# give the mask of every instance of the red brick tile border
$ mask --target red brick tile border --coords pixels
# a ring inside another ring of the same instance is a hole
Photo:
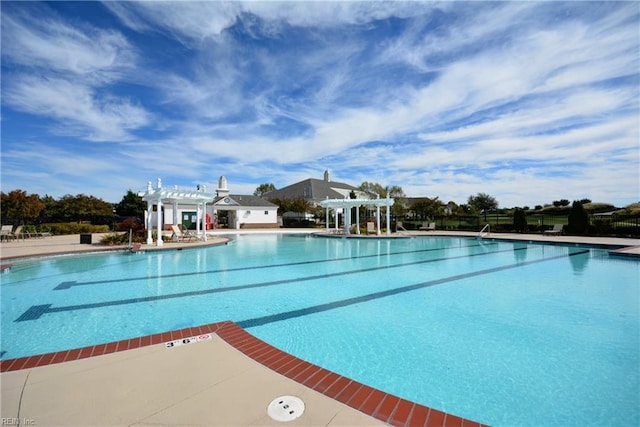
[[[76,360],[180,339],[212,333],[216,334],[236,349],[268,368],[280,374],[344,404],[393,426],[421,426],[425,427],[482,426],[482,424],[468,420],[433,409],[381,391],[307,362],[280,350],[253,336],[231,321],[226,321],[163,333],[65,351],[0,361],[0,373]]]

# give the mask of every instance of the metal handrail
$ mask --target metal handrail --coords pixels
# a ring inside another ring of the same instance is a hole
[[[488,222],[481,230],[477,236],[475,237],[478,239],[480,239],[484,237],[485,236],[490,234],[490,225]],[[488,230],[486,233],[485,230]]]

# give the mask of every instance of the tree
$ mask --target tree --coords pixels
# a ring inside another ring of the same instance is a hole
[[[67,194],[60,199],[57,204],[58,214],[64,219],[68,221],[82,221],[86,220],[98,222],[105,222],[109,217],[109,223],[113,218],[113,205],[93,196],[89,196],[82,194],[74,196]]]
[[[377,198],[375,197],[386,198],[386,190],[381,184],[364,181],[358,188],[361,191],[367,194],[371,198]]]
[[[479,193],[475,196],[469,196],[467,203],[470,206],[478,212],[483,212],[485,222],[487,214],[490,210],[494,210],[498,208],[498,203],[495,198],[487,194],[483,193]]]
[[[582,205],[579,201],[574,201],[568,216],[568,223],[566,229],[568,233],[573,234],[585,234],[588,232],[590,224],[588,215],[586,211]]]
[[[144,211],[146,210],[147,206],[146,202],[138,195],[129,189],[122,199],[119,203],[115,205],[115,210],[116,214],[122,216],[127,217],[144,218]]]
[[[443,207],[438,197],[432,199],[428,198],[421,198],[416,200],[411,204],[410,209],[422,220],[443,214]]]
[[[44,195],[46,196],[40,197],[40,201],[42,202],[44,207],[40,213],[40,219],[44,219],[46,221],[56,218],[56,211],[57,201],[53,197],[49,195]]]
[[[310,212],[312,209],[311,203],[306,199],[301,198],[289,199],[279,199],[277,198],[270,201],[278,206],[278,215],[282,215],[287,212],[292,212],[304,214]]]
[[[391,212],[393,215],[400,216],[404,215],[406,210],[404,205],[405,203],[406,196],[403,190],[400,186],[383,186],[378,183],[367,182],[365,181],[357,188],[361,191],[367,194],[372,199],[379,197],[380,198],[385,198],[389,197],[394,199],[394,203],[391,208]]]
[[[265,194],[276,190],[276,187],[271,183],[264,183],[259,185],[256,189],[253,194],[255,196],[261,197]]]
[[[513,216],[513,221],[514,229],[519,232],[523,232],[526,231],[527,227],[527,221],[526,214],[524,210],[524,209],[519,208],[515,208],[515,210]]]
[[[27,221],[32,221],[36,219],[44,207],[44,205],[40,200],[39,196],[35,194],[29,195],[23,190],[16,189],[6,194],[4,192],[0,193],[0,202],[2,223],[11,223],[15,225],[20,224],[26,224]]]

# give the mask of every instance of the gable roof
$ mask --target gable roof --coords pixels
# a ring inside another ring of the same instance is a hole
[[[251,207],[272,208],[276,208],[278,206],[260,197],[252,195],[236,195],[228,194],[230,195],[220,196],[215,198],[213,205],[218,206],[234,206]]]
[[[310,178],[299,182],[265,194],[263,196],[267,200],[282,199],[296,199],[300,198],[309,200],[315,202],[319,202],[328,198],[332,199],[337,198],[343,198],[348,197],[351,191],[358,191],[357,187],[344,183]]]

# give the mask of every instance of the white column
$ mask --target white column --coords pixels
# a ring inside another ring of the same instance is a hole
[[[386,216],[386,225],[387,223],[386,235],[390,235],[391,230],[390,221],[390,209],[389,200],[387,197]]]
[[[150,246],[153,242],[152,237],[152,201],[148,200],[147,203],[147,209],[145,212],[145,227],[147,231],[147,239],[146,243]]]
[[[173,213],[173,217],[172,224],[174,225],[178,225],[178,204],[177,202],[173,202],[173,207],[172,205]]]
[[[380,227],[380,206],[376,206],[376,223],[377,221],[376,230],[376,234],[379,235],[381,234]]]
[[[347,205],[346,204],[344,208],[345,210],[344,219],[345,235],[349,235],[350,234],[351,216],[351,206]]]
[[[201,214],[201,205],[202,204],[198,203],[196,205],[196,235],[198,235],[200,234],[201,224],[202,215]]]
[[[204,202],[203,205],[202,227],[203,231],[203,239],[206,243],[207,239],[207,235],[206,218],[207,213],[206,206],[206,202]]]
[[[360,230],[359,215],[359,211],[360,205],[356,206],[356,234],[360,235],[361,234]]]
[[[325,228],[328,232],[329,226],[329,218],[330,220],[329,211],[329,207],[328,205],[325,209],[325,219],[326,225],[325,223]]]
[[[162,246],[163,244],[162,235],[163,221],[164,221],[162,213],[162,202],[161,198],[159,198],[157,204],[157,240],[156,245],[158,246]]]

